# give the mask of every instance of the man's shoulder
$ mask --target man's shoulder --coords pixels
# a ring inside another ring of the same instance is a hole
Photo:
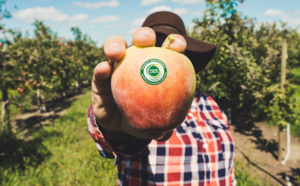
[[[196,101],[200,104],[211,105],[217,105],[217,104],[213,97],[211,96],[207,93],[201,92],[201,91],[197,89],[195,94],[195,98],[194,101]]]
[[[195,120],[197,117],[196,121],[202,121],[206,123],[207,124],[221,128],[227,129],[229,127],[227,117],[226,115],[217,103],[209,94],[198,91],[196,91],[195,97],[190,110],[190,116],[194,116],[189,119]]]

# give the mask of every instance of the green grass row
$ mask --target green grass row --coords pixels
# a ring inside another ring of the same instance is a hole
[[[0,185],[10,186],[29,185],[83,185],[99,185],[103,186],[110,185],[116,185],[117,176],[115,167],[112,160],[106,160],[100,157],[96,149],[94,144],[87,131],[87,109],[90,104],[90,92],[88,92],[72,104],[65,115],[55,120],[53,124],[44,125],[34,131],[27,140],[21,140],[17,134],[21,132],[20,129],[16,131],[16,134],[4,134],[0,135]],[[259,181],[255,180],[242,163],[236,162],[236,172],[237,180],[239,185],[259,185]]]
[[[113,160],[105,160],[100,158],[94,144],[87,131],[87,109],[90,104],[90,93],[87,93],[78,100],[74,102],[65,115],[55,120],[53,124],[43,126],[33,132],[31,139],[21,140],[15,135],[2,135],[0,138],[0,150],[8,153],[0,157],[0,185],[79,185],[115,185],[116,181],[116,168],[113,164]],[[17,133],[22,132],[17,130]]]

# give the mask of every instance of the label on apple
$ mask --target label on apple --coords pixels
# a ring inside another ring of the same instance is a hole
[[[167,70],[166,66],[161,60],[153,58],[154,59],[150,59],[143,63],[142,67],[141,68],[141,76],[145,82],[151,85],[156,85],[162,83],[165,79],[167,75]]]

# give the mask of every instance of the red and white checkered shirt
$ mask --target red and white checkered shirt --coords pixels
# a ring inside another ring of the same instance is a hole
[[[147,185],[167,186],[174,185],[190,186],[199,185],[217,185],[221,186],[236,185],[234,173],[234,144],[231,132],[230,133],[227,117],[214,100],[209,96],[197,91],[190,110],[184,122],[174,130],[170,139],[164,142],[159,142],[155,140],[141,140],[130,136],[126,136],[121,141],[126,143],[115,142],[110,140],[111,135],[98,126],[94,117],[92,108],[89,109],[88,116],[88,121],[89,133],[95,141],[97,149],[104,158],[115,158],[115,163],[118,167],[118,185],[142,186]]]

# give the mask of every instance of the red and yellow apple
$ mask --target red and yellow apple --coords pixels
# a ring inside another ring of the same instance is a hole
[[[139,47],[133,46],[126,49],[126,54],[124,58],[115,64],[111,82],[112,94],[119,109],[125,118],[131,125],[136,130],[148,132],[163,132],[171,130],[180,125],[184,120],[189,110],[194,97],[196,80],[195,73],[193,66],[189,59],[182,54],[165,48],[155,47]]]

